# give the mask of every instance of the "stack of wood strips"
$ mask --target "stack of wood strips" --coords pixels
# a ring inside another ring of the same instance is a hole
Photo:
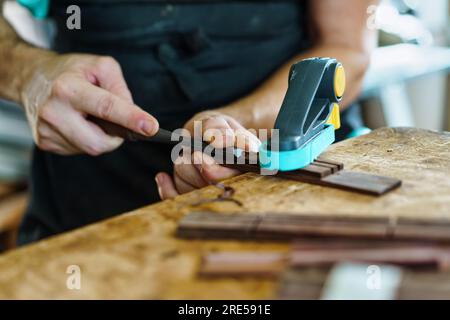
[[[249,159],[255,159],[255,156],[245,152],[240,158],[237,158],[233,164],[223,164],[227,167],[236,169],[242,172],[249,172],[262,173],[266,175],[272,175],[287,179],[313,184],[376,196],[380,196],[401,186],[401,180],[395,178],[380,176],[364,173],[344,170],[344,164],[339,162],[321,158],[318,158],[315,162],[308,166],[299,170],[286,172],[278,171],[277,172],[261,171],[260,165]]]

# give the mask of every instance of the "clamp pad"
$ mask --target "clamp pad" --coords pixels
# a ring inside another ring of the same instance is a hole
[[[295,150],[285,151],[281,151],[268,150],[266,142],[261,145],[259,152],[260,167],[269,170],[291,171],[299,169],[309,165],[324,151],[335,141],[335,129],[333,125],[326,125],[324,129],[322,130],[308,143],[301,148]]]

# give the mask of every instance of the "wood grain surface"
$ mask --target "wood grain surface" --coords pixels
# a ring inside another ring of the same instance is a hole
[[[10,252],[0,256],[0,298],[57,298],[92,299],[96,298],[201,299],[261,299],[277,297],[278,289],[276,279],[236,279],[232,278],[206,279],[197,276],[201,257],[208,252],[218,252],[228,250],[285,252],[289,249],[287,244],[253,242],[181,240],[174,237],[178,220],[189,212],[205,210],[224,214],[232,212],[278,212],[295,214],[304,213],[328,214],[332,212],[339,216],[400,217],[450,220],[450,134],[403,128],[377,130],[368,135],[334,145],[323,155],[328,159],[343,162],[349,170],[399,178],[403,181],[402,187],[381,197],[375,197],[249,173],[223,182],[236,190],[234,197],[243,203],[243,207],[231,202],[221,202],[192,205],[202,200],[216,198],[222,191],[213,186],[144,208]],[[67,277],[66,271],[69,265],[78,265],[81,270],[81,290],[69,290],[66,285]]]

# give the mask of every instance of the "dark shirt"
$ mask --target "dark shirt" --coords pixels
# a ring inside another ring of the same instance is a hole
[[[176,1],[170,5],[162,1],[127,1],[109,0],[69,1],[59,0],[52,3],[51,15],[57,25],[57,34],[53,46],[55,50],[62,53],[75,52],[112,56],[121,64],[125,79],[132,93],[135,103],[156,117],[163,128],[172,129],[182,127],[188,119],[198,112],[223,106],[250,93],[285,62],[311,45],[307,32],[306,8],[304,2],[292,1]],[[92,223],[160,200],[153,177],[161,171],[171,172],[173,165],[170,158],[170,147],[151,143],[125,142],[118,150],[98,157],[83,156],[59,156],[35,148],[33,158],[31,183],[31,200],[19,234],[19,243],[25,243]],[[66,7],[70,4],[80,4],[82,16],[82,30],[68,30],[66,26]]]
[[[113,56],[121,65],[128,85],[133,95],[135,103],[156,117],[163,128],[172,129],[182,127],[186,121],[196,113],[208,109],[220,107],[250,93],[287,60],[310,45],[306,34],[303,5],[295,1],[189,1],[170,4],[149,1],[69,1],[80,5],[82,16],[82,30],[70,30],[66,29],[66,1],[52,1],[51,16],[56,21],[57,33],[53,48],[59,52],[80,52]],[[147,143],[125,142],[117,151],[97,157],[84,155],[65,157],[34,149],[31,183],[31,200],[19,234],[19,243],[25,243],[78,227],[155,202],[159,199],[154,179],[155,174],[161,170],[171,172],[170,147]]]

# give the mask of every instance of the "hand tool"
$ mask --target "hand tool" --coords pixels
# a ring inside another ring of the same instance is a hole
[[[289,76],[289,86],[275,124],[275,129],[279,129],[279,143],[274,143],[274,136],[269,142],[262,144],[259,154],[259,161],[262,168],[271,170],[290,171],[306,167],[310,164],[335,140],[334,131],[340,127],[339,108],[338,103],[341,99],[345,90],[345,74],[343,66],[335,59],[329,58],[312,58],[298,62],[292,66]],[[147,137],[122,127],[94,117],[88,118],[97,124],[109,134],[119,136],[132,141],[146,141],[163,143],[176,144],[183,138],[161,128],[154,137]],[[208,144],[204,142],[196,143],[204,150]],[[241,150],[236,149],[232,151],[238,158],[241,154]],[[196,141],[192,140],[191,144],[195,145]]]
[[[235,148],[216,149],[207,142],[187,136],[183,136],[175,131],[174,132],[160,128],[154,136],[149,137],[135,132],[120,125],[92,116],[88,116],[87,119],[96,124],[109,135],[120,137],[128,141],[136,142],[137,141],[142,141],[175,145],[181,145],[180,152],[182,152],[184,148],[188,148],[190,152],[199,151],[205,152],[209,155],[215,158],[223,159],[227,158],[226,153],[230,153],[232,157],[238,158],[242,156],[243,152],[241,149]]]
[[[266,169],[278,176],[299,181],[379,196],[399,187],[402,183],[398,179],[348,171],[342,171],[343,164],[320,159],[320,155],[335,139],[334,131],[340,128],[339,107],[337,103],[341,100],[345,90],[345,75],[343,67],[337,60],[329,58],[312,58],[294,64],[291,69],[289,79],[289,86],[274,127],[278,130],[278,142],[274,136],[267,142],[262,144],[259,152],[252,154],[260,161],[250,162],[251,154],[236,148],[227,148],[223,150],[214,149],[205,142],[181,136],[161,128],[154,137],[147,137],[107,121],[91,117],[87,118],[96,123],[109,134],[119,136],[132,141],[146,141],[175,144],[182,143],[194,151],[207,151],[216,159],[222,159],[219,164],[242,171],[261,172],[261,168]],[[233,163],[222,161],[230,153],[235,157]]]
[[[88,120],[98,125],[104,131],[108,134],[112,136],[117,136],[122,138],[128,141],[136,142],[137,141],[145,141],[158,143],[171,144],[175,145],[180,142],[185,138],[174,132],[160,128],[157,133],[153,136],[149,137],[138,133],[124,127],[120,125],[92,116],[88,116],[87,120]]]
[[[278,136],[274,136],[269,140],[261,145],[259,157],[261,167],[270,170],[290,171],[300,169],[309,165],[330,145],[335,141],[334,131],[340,128],[339,109],[338,102],[342,99],[345,89],[345,74],[343,66],[336,60],[331,58],[311,58],[299,62],[293,65],[290,71],[288,89],[274,126],[278,131]]]

